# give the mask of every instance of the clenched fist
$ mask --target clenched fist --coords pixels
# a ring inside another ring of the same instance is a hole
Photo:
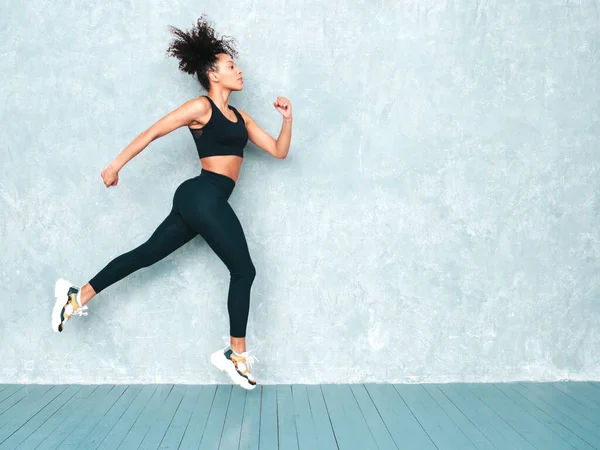
[[[119,180],[118,177],[118,172],[115,168],[110,165],[109,165],[101,172],[101,176],[103,180],[106,187],[116,186],[117,185]]]
[[[273,104],[276,109],[282,114],[285,119],[291,119],[292,117],[292,106],[290,100],[284,97],[279,96],[277,99]]]

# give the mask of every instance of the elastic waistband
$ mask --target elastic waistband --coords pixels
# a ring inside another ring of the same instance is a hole
[[[203,178],[207,178],[220,187],[227,190],[232,191],[236,184],[234,180],[228,176],[211,171],[204,169],[202,169],[199,177]]]

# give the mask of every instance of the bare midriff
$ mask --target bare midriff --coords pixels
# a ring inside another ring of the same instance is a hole
[[[205,170],[218,173],[233,179],[237,184],[243,160],[242,157],[234,155],[225,155],[223,156],[215,156],[205,157],[200,159],[202,167]]]

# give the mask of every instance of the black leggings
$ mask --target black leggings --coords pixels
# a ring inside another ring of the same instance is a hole
[[[184,181],[174,193],[172,210],[147,241],[138,247],[115,258],[89,282],[93,289],[97,293],[143,267],[147,267],[164,258],[199,234],[204,238],[207,243],[228,268],[230,273],[230,282],[228,296],[228,309],[230,324],[230,336],[235,337],[245,337],[248,317],[251,286],[256,275],[255,268],[251,259],[243,230],[239,221],[228,200],[235,186],[234,180],[226,176],[203,169],[198,177]]]

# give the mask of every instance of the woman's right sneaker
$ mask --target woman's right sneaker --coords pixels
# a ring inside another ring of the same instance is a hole
[[[56,301],[52,313],[52,330],[55,332],[63,332],[65,322],[75,315],[87,315],[88,306],[81,306],[78,301],[78,297],[79,289],[71,284],[71,283],[61,278],[55,283],[55,293]]]
[[[250,372],[250,367],[254,362],[258,360],[247,352],[245,352],[240,355],[236,355],[230,347],[224,347],[226,348],[217,351],[211,354],[211,362],[219,369],[226,372],[229,375],[233,382],[245,389],[250,390],[254,389],[256,386],[256,381]]]

